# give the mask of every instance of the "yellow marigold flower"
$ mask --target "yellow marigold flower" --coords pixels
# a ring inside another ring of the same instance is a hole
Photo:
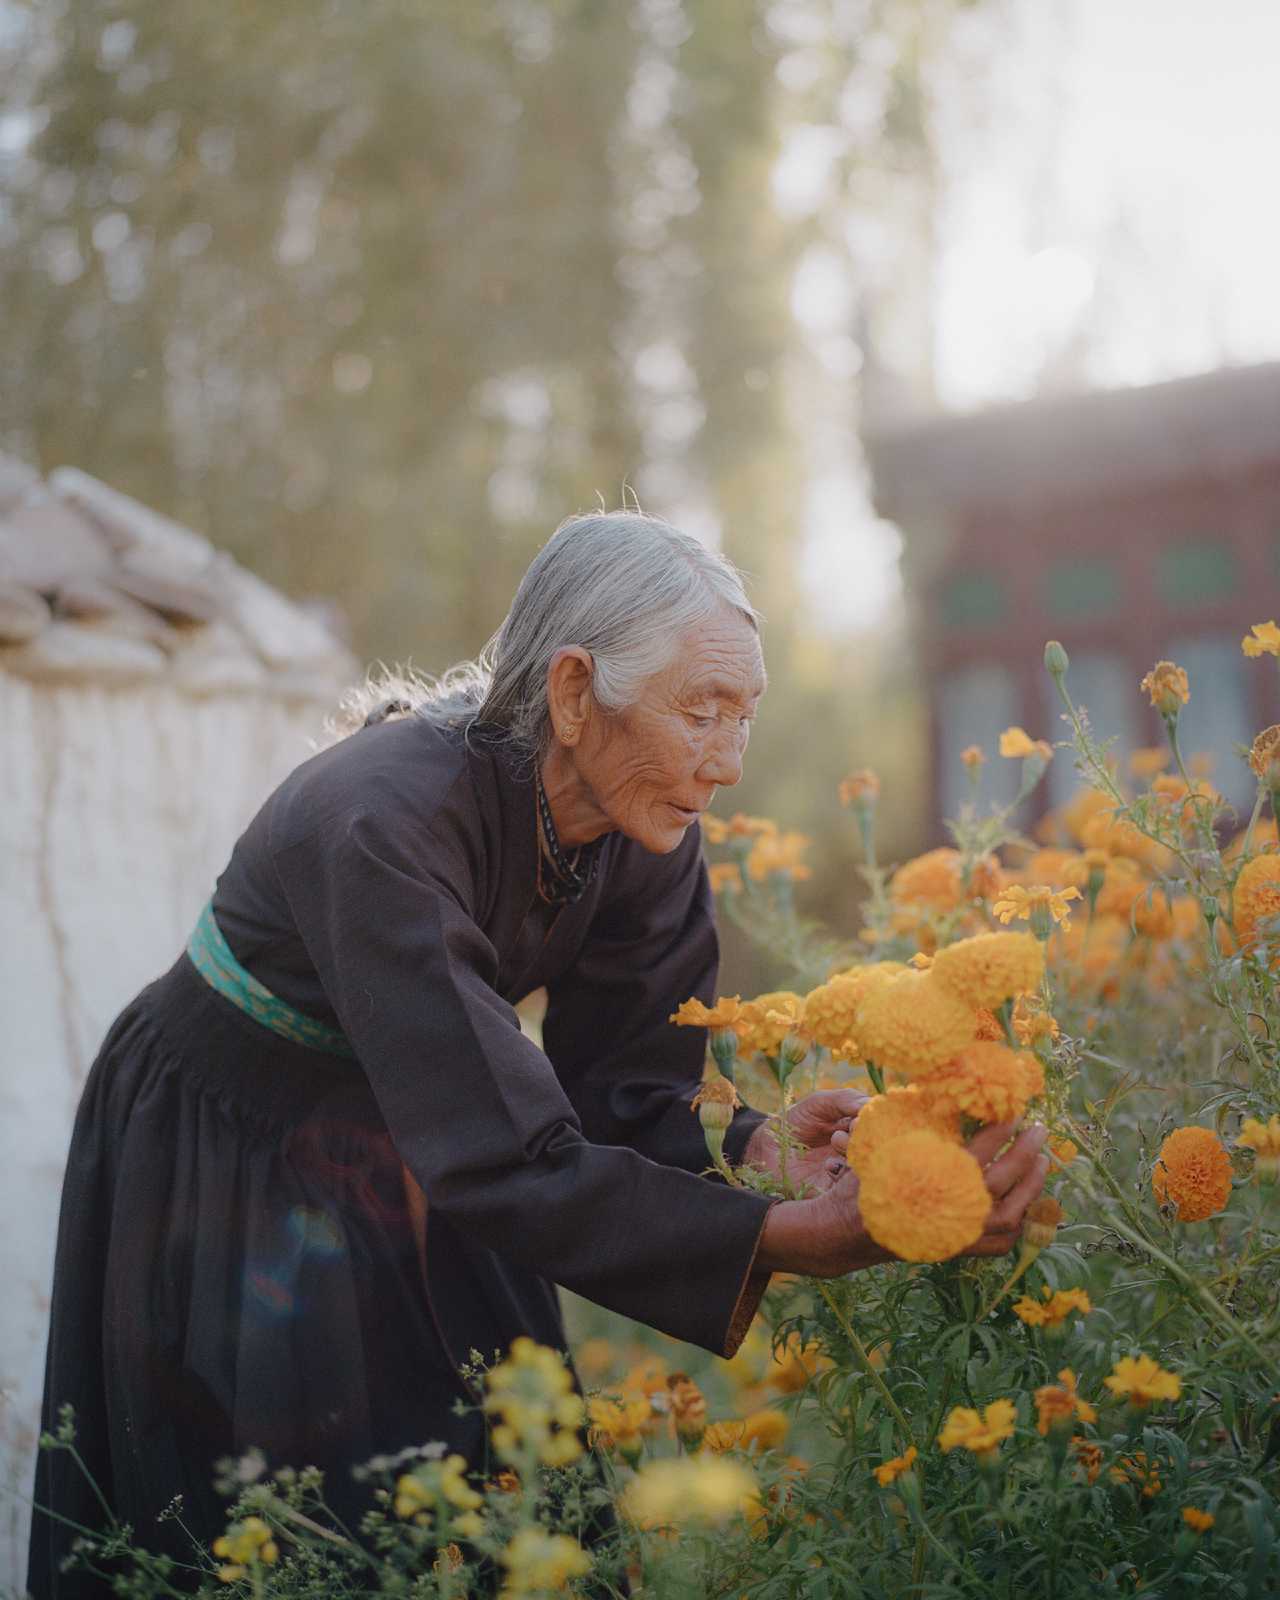
[[[740,1021],[743,1007],[739,996],[719,997],[711,1008],[696,998],[691,998],[682,1003],[677,1010],[669,1016],[668,1021],[679,1026],[693,1026],[717,1029],[734,1029]]]
[[[870,989],[857,1014],[858,1038],[866,1057],[880,1066],[910,1077],[935,1070],[975,1038],[977,1024],[974,1009],[958,998],[930,972],[907,970]]]
[[[1028,1326],[1056,1329],[1074,1312],[1089,1314],[1093,1308],[1087,1291],[1076,1288],[1053,1291],[1046,1284],[1042,1290],[1043,1300],[1039,1301],[1025,1295],[1012,1306],[1013,1313]]]
[[[802,1030],[816,1042],[834,1051],[841,1051],[845,1041],[853,1037],[855,1019],[865,985],[858,976],[835,976],[811,991],[805,998],[801,1019]]]
[[[1113,802],[1100,791],[1092,788],[1080,788],[1062,810],[1061,822],[1071,838],[1082,844],[1086,828],[1095,817],[1110,811]]]
[[[1006,924],[1015,919],[1030,919],[1034,929],[1040,921],[1050,918],[1065,929],[1070,927],[1070,900],[1081,898],[1079,889],[1072,887],[1057,891],[1047,884],[1028,887],[1012,885],[1003,890],[992,906],[993,913],[1001,923]]]
[[[908,1447],[904,1454],[886,1461],[873,1470],[878,1485],[883,1488],[891,1485],[901,1476],[911,1471],[918,1455],[917,1448],[913,1445]]]
[[[758,1482],[750,1469],[743,1463],[724,1455],[702,1455],[652,1460],[641,1467],[621,1498],[621,1508],[630,1521],[641,1527],[723,1524],[739,1513],[748,1513],[759,1498]]]
[[[1043,946],[1030,933],[987,933],[960,940],[940,950],[934,958],[932,969],[936,978],[970,1006],[996,1008],[1007,999],[1039,988],[1044,972]]]
[[[1255,856],[1242,867],[1236,879],[1232,897],[1233,918],[1236,935],[1242,946],[1249,944],[1255,937],[1259,923],[1268,919],[1280,917],[1280,854],[1267,853]]]
[[[963,1144],[959,1113],[945,1105],[933,1103],[917,1085],[893,1086],[884,1093],[873,1096],[858,1114],[853,1123],[847,1149],[847,1163],[860,1177],[871,1158],[888,1142],[906,1133],[926,1129],[958,1146]]]
[[[1144,1452],[1139,1451],[1130,1456],[1124,1457],[1110,1469],[1109,1477],[1117,1483],[1130,1485],[1141,1490],[1143,1498],[1151,1499],[1161,1491],[1162,1483],[1159,1474],[1161,1464],[1158,1458],[1150,1463]]]
[[[763,881],[773,875],[785,876],[797,881],[807,880],[811,875],[811,869],[800,860],[811,841],[803,833],[792,832],[765,834],[758,837],[747,858],[747,872],[754,881]]]
[[[1079,874],[1080,857],[1075,851],[1057,846],[1045,846],[1033,852],[1015,874],[1009,878],[1008,882],[1041,883],[1059,888],[1083,882]]]
[[[564,1534],[550,1532],[536,1523],[518,1530],[499,1557],[508,1574],[500,1593],[502,1597],[534,1597],[566,1590],[573,1580],[586,1576],[591,1568],[591,1557],[576,1540]]]
[[[1260,1179],[1274,1181],[1280,1174],[1280,1115],[1272,1114],[1265,1123],[1252,1117],[1244,1118],[1236,1143],[1254,1151],[1256,1170]]]
[[[956,1407],[950,1412],[938,1437],[938,1445],[945,1454],[958,1447],[970,1451],[980,1458],[993,1458],[1001,1442],[1013,1435],[1016,1418],[1015,1404],[1007,1399],[998,1399],[984,1408],[982,1412],[966,1407]]]
[[[638,1459],[643,1449],[643,1430],[653,1417],[649,1400],[644,1397],[627,1397],[592,1396],[587,1405],[591,1442],[595,1447],[615,1450],[632,1464]]]
[[[941,912],[957,908],[966,896],[962,886],[963,857],[957,849],[941,847],[907,861],[895,871],[887,888],[891,899],[899,905],[917,905],[934,912]],[[999,865],[993,856],[986,856],[975,863],[969,887],[968,898],[984,898],[998,886]]]
[[[999,740],[999,753],[1001,757],[1015,759],[1037,756],[1046,761],[1052,758],[1053,752],[1050,744],[1042,740],[1033,741],[1021,727],[1013,726],[1001,733]]]
[[[1214,1526],[1215,1518],[1212,1514],[1191,1506],[1181,1508],[1181,1517],[1184,1523],[1197,1534],[1206,1532]]]
[[[971,770],[976,769],[985,763],[986,759],[985,753],[980,746],[973,744],[966,747],[960,754],[960,761]]]
[[[1166,747],[1142,747],[1134,750],[1129,757],[1129,766],[1132,776],[1139,781],[1148,781],[1165,770],[1171,758],[1171,751]]]
[[[1075,1418],[1087,1423],[1097,1422],[1096,1410],[1078,1395],[1076,1378],[1072,1370],[1068,1368],[1058,1372],[1059,1384],[1041,1387],[1035,1391],[1034,1400],[1037,1412],[1037,1431],[1046,1437],[1052,1427],[1069,1426]]]
[[[1280,657],[1280,629],[1275,621],[1271,621],[1252,625],[1250,634],[1242,640],[1242,651],[1247,657],[1256,658],[1265,653]]]
[[[576,1351],[576,1361],[579,1371],[587,1378],[599,1378],[606,1374],[614,1366],[615,1350],[612,1341],[602,1337],[593,1337],[583,1341]]]
[[[686,1448],[696,1450],[701,1442],[707,1426],[707,1402],[699,1386],[686,1373],[678,1372],[668,1376],[669,1408],[677,1437]]]
[[[878,798],[881,787],[879,776],[872,769],[861,769],[847,775],[839,784],[839,798],[842,805],[848,806],[856,801],[873,802]]]
[[[861,1176],[859,1205],[866,1228],[875,1241],[905,1261],[943,1261],[956,1255],[980,1239],[993,1203],[978,1163],[970,1153],[931,1131],[921,1130],[890,1140],[871,1156]]]
[[[1229,1156],[1220,1139],[1210,1130],[1198,1127],[1183,1127],[1175,1130],[1163,1141],[1152,1174],[1152,1188],[1158,1203],[1175,1205],[1177,1221],[1192,1222],[1203,1220],[1224,1210],[1231,1193],[1231,1165]]]
[[[1054,1041],[1060,1037],[1061,1030],[1055,1018],[1041,1007],[1041,1003],[1030,995],[1020,995],[1016,1001],[1012,1019],[1014,1034],[1022,1045],[1033,1047],[1043,1040]]]
[[[1185,670],[1168,661],[1159,661],[1142,679],[1139,686],[1141,690],[1148,693],[1152,706],[1166,716],[1176,715],[1182,705],[1189,701],[1189,683]]]
[[[1144,1407],[1157,1400],[1177,1400],[1181,1393],[1181,1380],[1177,1375],[1160,1367],[1153,1358],[1141,1354],[1135,1357],[1124,1357],[1115,1363],[1112,1374],[1103,1380],[1115,1398],[1126,1398],[1134,1407]]]
[[[1054,1135],[1047,1140],[1046,1148],[1056,1162],[1064,1166],[1069,1164],[1079,1155],[1079,1148],[1073,1139],[1067,1137]]]
[[[740,868],[735,862],[711,864],[708,869],[710,886],[713,894],[731,893],[741,891],[743,884]]]
[[[1280,725],[1272,725],[1257,734],[1250,751],[1249,763],[1256,776],[1273,787],[1280,785]]]
[[[723,1454],[730,1450],[742,1447],[745,1430],[745,1421],[741,1419],[731,1419],[714,1422],[708,1425],[703,1441],[704,1447],[716,1454]]]
[[[782,1412],[772,1408],[762,1408],[748,1414],[743,1421],[743,1430],[740,1442],[741,1447],[749,1450],[753,1449],[762,1453],[779,1448],[785,1440],[789,1429],[789,1419]]]
[[[1016,1052],[1000,1042],[975,1041],[922,1079],[920,1086],[930,1108],[957,1116],[966,1115],[988,1124],[1015,1121],[1022,1116],[1030,1099],[1044,1091],[1043,1071],[1037,1058],[1028,1052]]]
[[[748,1055],[755,1051],[771,1055],[777,1054],[783,1038],[797,1027],[803,1014],[804,1002],[800,996],[790,991],[777,991],[763,994],[744,1004],[736,1027],[742,1052]]]

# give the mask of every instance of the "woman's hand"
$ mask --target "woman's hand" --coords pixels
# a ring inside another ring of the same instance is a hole
[[[840,1169],[831,1165],[843,1152],[849,1126],[867,1100],[867,1094],[848,1089],[814,1092],[790,1107],[787,1123],[794,1145],[788,1156],[787,1174],[798,1189],[827,1187]],[[743,1154],[743,1162],[781,1178],[778,1141],[772,1123],[763,1123],[753,1134]]]
[[[868,1236],[857,1205],[858,1178],[847,1168],[814,1198],[777,1203],[767,1215],[757,1261],[764,1268],[831,1278],[896,1259]],[[1049,1164],[1041,1152],[1048,1130],[1037,1124],[1018,1132],[1012,1123],[984,1128],[967,1147],[984,1168],[984,1179],[994,1201],[983,1235],[963,1255],[990,1256],[1008,1253],[1018,1240],[1026,1207],[1041,1192]],[[1013,1139],[1002,1155],[997,1153]]]

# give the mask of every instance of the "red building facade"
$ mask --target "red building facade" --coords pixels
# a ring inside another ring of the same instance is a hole
[[[936,816],[952,814],[966,789],[959,751],[976,742],[991,756],[984,775],[991,797],[1005,798],[1017,776],[995,758],[998,732],[1013,722],[1053,742],[1065,736],[1055,691],[1041,663],[1045,639],[1060,638],[1072,658],[1069,684],[1101,736],[1118,735],[1121,751],[1163,740],[1158,720],[1137,688],[1156,659],[1172,658],[1189,671],[1192,697],[1183,718],[1184,750],[1211,756],[1213,781],[1238,806],[1251,804],[1254,782],[1235,748],[1280,716],[1280,696],[1274,664],[1244,659],[1239,642],[1252,623],[1280,615],[1280,362],[1134,389],[1034,402],[882,432],[868,441],[878,506],[905,534],[907,581],[916,605],[929,682]],[[1068,754],[1058,753],[1042,805],[1063,800],[1077,784]]]

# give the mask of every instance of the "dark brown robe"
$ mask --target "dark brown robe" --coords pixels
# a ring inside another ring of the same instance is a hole
[[[764,1284],[752,1268],[768,1201],[705,1176],[706,1150],[690,1101],[701,1072],[705,1034],[667,1022],[681,999],[713,997],[719,954],[697,829],[669,856],[654,856],[616,833],[604,839],[597,876],[579,903],[553,911],[537,894],[538,843],[532,776],[480,729],[466,737],[413,718],[371,727],[307,761],[270,797],[239,842],[214,894],[215,918],[238,960],[276,996],[346,1035],[354,1064],[277,1037],[209,988],[184,956],[118,1018],[90,1074],[74,1132],[60,1225],[45,1400],[47,1428],[65,1400],[77,1407],[81,1451],[108,1499],[148,1546],[183,1552],[187,1540],[157,1513],[181,1492],[188,1529],[207,1542],[221,1530],[222,1511],[210,1485],[212,1459],[260,1445],[274,1464],[323,1465],[336,1506],[354,1517],[367,1496],[349,1466],[435,1437],[483,1468],[487,1438],[456,1367],[475,1350],[490,1359],[520,1333],[564,1346],[554,1283],[722,1355],[737,1348]],[[93,1585],[57,1576],[68,1531],[37,1514],[29,1584],[37,1597],[97,1593]],[[41,1457],[35,1500],[76,1521],[100,1520],[65,1456]],[[544,1052],[522,1034],[512,1004],[545,985]],[[736,1158],[761,1118],[737,1115],[725,1149]]]

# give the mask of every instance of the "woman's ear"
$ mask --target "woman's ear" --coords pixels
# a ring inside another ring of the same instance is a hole
[[[554,735],[561,744],[574,745],[580,738],[592,706],[591,688],[593,663],[590,653],[581,647],[561,647],[554,652],[548,666],[547,683],[548,705]]]

